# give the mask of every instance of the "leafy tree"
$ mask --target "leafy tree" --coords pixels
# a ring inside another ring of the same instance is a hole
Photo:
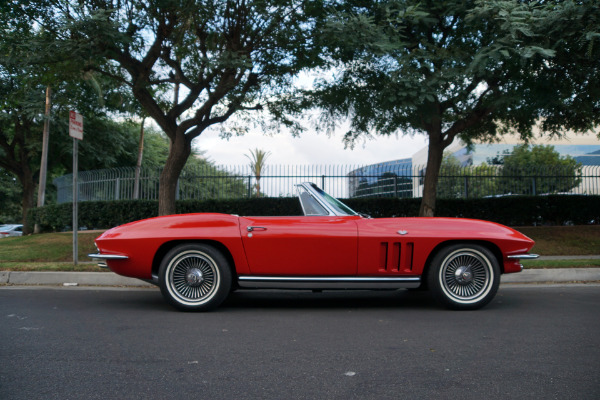
[[[480,197],[493,196],[499,194],[499,185],[498,176],[499,170],[496,166],[483,163],[477,166],[471,167],[467,173],[471,177],[467,180],[468,190],[468,197]]]
[[[41,140],[45,87],[42,83],[36,84],[28,73],[18,74],[1,64],[0,72],[0,168],[13,174],[18,180],[22,197],[21,206],[24,222],[28,209],[34,205],[35,191],[40,166]],[[93,169],[125,164],[130,165],[134,163],[132,151],[135,147],[135,137],[127,124],[117,123],[98,113],[84,110],[84,123],[86,139],[80,144],[80,169]],[[85,109],[81,103],[78,107],[69,97],[69,89],[62,85],[54,90],[55,100],[51,122],[51,130],[49,168],[48,178],[62,174],[71,169],[72,161],[72,141],[68,134],[68,110],[72,108]],[[84,83],[78,89],[86,89]],[[96,101],[96,96],[91,96],[92,101]],[[24,231],[29,232],[27,225]],[[51,189],[46,196],[52,194]]]
[[[570,191],[581,183],[581,165],[571,156],[562,157],[552,146],[537,145],[531,146],[525,144],[513,148],[512,153],[504,157],[500,176],[502,177],[499,189],[501,193],[524,194],[533,194],[564,193]]]
[[[319,26],[323,27],[320,41],[336,70],[333,76],[322,80],[314,91],[311,105],[316,104],[324,110],[326,126],[332,126],[341,118],[351,118],[351,127],[345,138],[350,143],[361,135],[401,133],[426,135],[429,142],[428,157],[420,216],[434,215],[436,189],[444,151],[458,136],[468,143],[474,139],[489,140],[514,129],[526,140],[532,135],[532,126],[541,121],[542,132],[557,135],[566,128],[581,132],[589,130],[600,122],[600,8],[595,0],[531,1],[389,0],[373,2],[349,0],[335,3],[335,14],[326,16]]]
[[[94,55],[85,68],[104,74],[127,86],[150,118],[154,119],[170,141],[169,155],[160,177],[159,215],[175,213],[175,196],[178,178],[191,152],[192,141],[210,127],[224,123],[233,115],[247,116],[249,111],[261,110],[289,88],[295,75],[303,68],[320,63],[311,35],[313,13],[321,10],[319,1],[303,0],[266,1],[262,0],[110,0],[101,2],[89,0],[54,0],[57,25],[48,20],[47,25],[57,35],[61,48]],[[96,57],[107,59],[110,63],[96,63]]]
[[[21,209],[20,208],[20,199],[21,197],[19,184],[14,174],[7,172],[6,170],[0,169],[0,224],[9,223],[15,223],[20,220]]]
[[[180,177],[180,188],[183,193],[193,193],[195,199],[241,198],[246,196],[248,189],[246,181],[237,177],[233,176],[228,172],[217,167],[210,162],[204,159],[195,157],[190,157]]]
[[[266,164],[266,160],[271,153],[258,149],[250,150],[250,155],[245,155],[250,161],[250,166],[251,170],[255,177],[256,181],[255,185],[256,193],[256,197],[260,197],[260,182],[261,176],[265,168]]]
[[[180,190],[188,192],[192,191],[198,194],[198,198],[218,198],[229,197],[236,198],[243,197],[247,192],[247,185],[244,180],[233,176],[229,173],[215,166],[213,162],[205,157],[204,152],[193,149],[182,172],[180,182]],[[169,142],[163,133],[150,126],[146,128],[144,151],[142,166],[142,170],[151,170],[160,171],[164,165],[169,155]]]
[[[24,2],[13,0],[0,4],[0,24],[2,31],[0,38],[0,167],[17,178],[20,188],[22,217],[25,222],[28,209],[34,205],[35,187],[39,177],[45,91],[47,86],[52,86],[53,99],[50,120],[50,154],[48,166],[48,180],[71,169],[72,161],[72,140],[68,135],[68,113],[72,108],[84,115],[85,140],[81,143],[79,162],[81,169],[94,169],[133,163],[132,149],[135,144],[130,123],[114,122],[135,101],[111,80],[90,72],[82,73],[79,66],[90,56],[74,53],[64,58],[57,49],[54,36],[42,27],[44,18],[53,18],[52,2]],[[53,189],[50,185],[46,198],[52,195]],[[26,225],[25,233],[31,228]]]
[[[497,177],[499,168],[495,166],[491,166],[485,163],[477,166],[461,166],[457,158],[450,154],[445,154],[441,166],[437,188],[437,198],[459,198],[470,197],[468,198],[490,196],[498,194],[498,182]]]
[[[451,154],[445,154],[443,158],[439,176],[439,181],[437,187],[437,197],[444,198],[460,198],[464,196],[464,186],[460,174],[461,176],[462,169],[459,160]]]

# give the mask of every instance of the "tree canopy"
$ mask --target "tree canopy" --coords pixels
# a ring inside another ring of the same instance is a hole
[[[120,91],[120,87],[109,80],[89,73],[83,73],[79,68],[80,61],[77,57],[56,59],[54,37],[35,22],[49,14],[48,3],[36,6],[35,2],[26,5],[15,0],[2,4],[0,18],[2,29],[0,37],[0,173],[10,181],[18,180],[21,199],[22,220],[25,224],[25,232],[29,231],[25,217],[28,210],[34,203],[36,185],[40,170],[40,155],[42,151],[42,126],[45,120],[44,113],[45,93],[48,86],[52,88],[52,107],[50,117],[50,156],[48,161],[49,177],[60,175],[72,169],[72,141],[68,135],[68,113],[72,108],[84,115],[85,139],[81,146],[80,165],[82,169],[91,169],[132,163],[134,159],[131,149],[135,147],[135,140],[130,131],[131,125],[115,122],[112,118],[122,116],[128,99],[127,94]],[[11,211],[16,208],[11,200]]]
[[[61,53],[89,54],[85,69],[98,72],[119,82],[128,88],[148,116],[154,120],[170,140],[169,155],[160,178],[159,211],[161,215],[173,213],[177,178],[190,154],[192,141],[211,126],[222,124],[232,116],[267,108],[272,100],[286,93],[295,77],[302,69],[318,64],[317,50],[311,37],[313,13],[322,10],[316,6],[323,2],[306,0],[231,0],[223,1],[201,0],[128,0],[98,1],[53,0],[53,21],[46,21],[48,29],[55,33]]]
[[[559,135],[565,128],[580,132],[588,131],[600,122],[600,8],[595,1],[522,1],[394,0],[371,2],[357,0],[336,3],[336,11],[324,20],[320,40],[335,68],[334,76],[321,80],[316,90],[311,92],[313,103],[325,111],[326,122],[333,124],[343,118],[349,118],[352,124],[345,138],[350,142],[363,135],[400,133],[409,134],[425,134],[429,140],[428,159],[420,215],[434,215],[436,187],[444,151],[458,136],[468,143],[475,139],[489,140],[514,129],[525,140],[531,137],[533,126],[540,121],[543,133]]]
[[[437,190],[437,198],[485,197],[503,195],[535,195],[544,194],[567,193],[578,186],[581,182],[582,166],[572,156],[563,156],[550,145],[531,145],[523,144],[496,156],[477,166],[461,166],[459,160],[451,154],[446,153],[442,162]]]
[[[552,146],[538,145],[531,146],[521,145],[513,148],[511,153],[504,156],[502,162],[501,176],[503,177],[499,188],[501,193],[520,194],[534,194],[567,193],[581,183],[581,172],[582,166],[571,156],[562,157]],[[531,178],[536,172],[543,177],[535,179]]]

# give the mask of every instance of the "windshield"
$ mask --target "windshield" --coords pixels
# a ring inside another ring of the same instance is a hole
[[[359,215],[356,212],[335,198],[331,196],[314,184],[312,184],[313,189],[319,193],[322,197],[334,210],[340,214],[347,215]]]

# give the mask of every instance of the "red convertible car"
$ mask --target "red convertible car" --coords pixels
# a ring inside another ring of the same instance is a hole
[[[98,253],[89,255],[118,274],[153,282],[159,286],[165,299],[179,310],[210,310],[220,305],[232,290],[265,288],[323,290],[332,289],[372,289],[427,288],[445,306],[455,309],[477,309],[489,303],[497,292],[501,274],[522,271],[521,259],[538,257],[528,253],[535,243],[531,239],[508,227],[485,221],[449,218],[388,218],[372,219],[358,214],[311,183],[298,184],[299,197],[304,215],[284,217],[244,217],[221,214],[194,214],[163,216],[134,222],[110,229],[96,239]]]

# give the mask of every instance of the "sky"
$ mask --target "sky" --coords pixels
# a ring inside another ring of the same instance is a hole
[[[343,136],[348,127],[348,123],[341,122],[335,133],[329,136],[325,133],[317,132],[313,129],[308,129],[298,137],[294,137],[282,128],[280,133],[272,135],[266,135],[261,131],[254,129],[242,136],[234,136],[227,140],[220,137],[216,130],[210,129],[202,133],[193,143],[194,148],[205,152],[204,156],[217,165],[246,165],[249,161],[245,156],[252,149],[260,149],[271,153],[267,160],[267,164],[278,165],[356,165],[360,166],[411,157],[415,153],[425,147],[427,143],[425,135],[415,136],[394,136],[386,137],[378,136],[371,140],[358,140],[353,149],[344,149]],[[317,77],[321,78],[331,72],[326,73],[302,72],[294,85],[306,89],[310,88]],[[307,128],[311,124],[305,121],[300,123]],[[313,118],[317,111],[312,111]]]
[[[367,165],[410,157],[428,144],[424,135],[412,137],[408,136],[395,136],[385,137],[379,136],[372,140],[358,141],[353,149],[345,149],[342,140],[344,134],[341,130],[330,136],[324,133],[318,133],[308,130],[297,137],[285,132],[270,136],[255,130],[241,136],[233,137],[227,140],[220,137],[218,133],[213,131],[207,131],[193,141],[194,147],[205,152],[204,157],[218,165],[244,165],[249,162],[245,155],[249,153],[250,149],[259,149],[270,152],[267,163],[277,165]]]

